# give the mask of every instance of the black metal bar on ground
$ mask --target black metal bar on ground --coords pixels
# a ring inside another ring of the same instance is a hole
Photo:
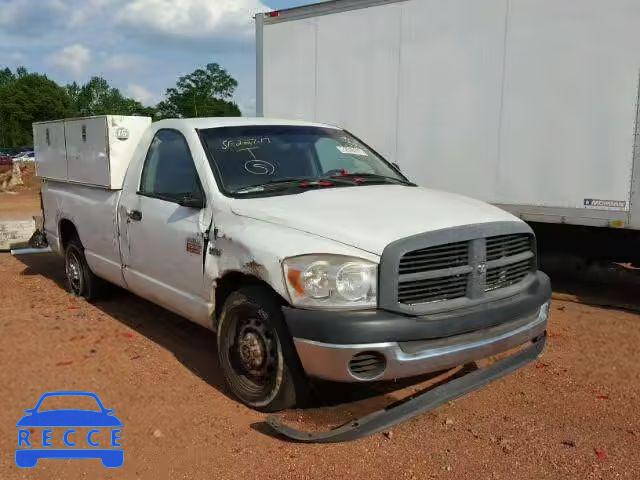
[[[309,443],[334,443],[355,440],[387,429],[437,407],[446,402],[457,398],[482,387],[518,369],[537,358],[544,348],[546,333],[530,346],[485,368],[474,371],[416,396],[410,397],[405,401],[374,412],[356,420],[347,423],[329,431],[321,432],[306,432],[292,428],[282,423],[277,416],[271,415],[267,418],[267,422],[275,431],[294,441]]]

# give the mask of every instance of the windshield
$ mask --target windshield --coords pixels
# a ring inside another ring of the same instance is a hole
[[[239,195],[258,192],[272,193],[277,189],[317,186],[350,186],[384,182],[410,184],[407,180],[392,166],[361,142],[343,130],[330,128],[299,126],[264,125],[227,127],[200,130],[201,137],[211,157],[224,191]]]

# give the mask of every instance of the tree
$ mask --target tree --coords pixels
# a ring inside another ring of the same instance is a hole
[[[32,144],[32,122],[61,118],[69,115],[71,106],[66,90],[44,75],[29,73],[24,69],[19,68],[14,80],[0,84],[0,142],[5,146],[18,147]],[[3,70],[3,78],[7,70]]]
[[[65,89],[70,100],[72,107],[77,114],[79,114],[78,103],[78,99],[81,87],[74,81],[70,84],[65,85]]]
[[[99,77],[92,77],[85,85],[81,86],[74,82],[65,86],[67,92],[77,116],[107,115],[105,114],[124,115],[136,115],[155,116],[155,109],[152,107],[146,107],[139,102],[133,99],[125,97],[118,89],[110,86],[106,79]]]
[[[6,85],[15,81],[15,76],[12,71],[8,68],[4,68],[6,69],[0,69],[0,87]]]
[[[159,117],[166,118],[222,116],[237,116],[241,114],[237,105],[230,100],[237,86],[237,81],[224,69],[216,63],[210,63],[204,68],[200,68],[189,74],[179,78],[175,87],[167,89],[165,95],[166,99],[159,103],[157,107]]]
[[[0,92],[3,87],[9,85],[15,81],[15,76],[9,68],[0,69]],[[5,139],[7,134],[6,129],[2,115],[2,111],[0,108],[0,146],[7,144]]]

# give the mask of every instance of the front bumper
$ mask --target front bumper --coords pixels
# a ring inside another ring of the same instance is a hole
[[[485,305],[472,311],[460,312],[453,311],[443,317],[412,317],[383,311],[357,312],[322,312],[285,308],[284,312],[299,358],[306,373],[313,377],[334,381],[349,382],[391,380],[443,370],[484,358],[519,346],[543,336],[546,330],[551,290],[548,277],[538,271],[536,283],[527,291],[516,297]]]
[[[480,388],[509,374],[524,366],[538,357],[544,347],[546,336],[541,336],[529,346],[512,355],[498,361],[487,367],[479,369],[450,380],[433,388],[429,387],[421,392],[394,403],[386,407],[370,413],[327,431],[315,431],[311,432],[298,430],[285,424],[277,416],[271,415],[267,420],[268,424],[277,432],[292,440],[308,443],[316,442],[321,443],[327,443],[351,441],[378,432],[387,430],[399,423],[436,408],[448,401],[453,400]]]
[[[532,315],[483,330],[446,338],[413,342],[388,342],[373,344],[330,344],[295,338],[294,343],[303,366],[307,374],[322,379],[347,382],[379,380],[390,380],[443,370],[467,363],[511,349],[542,336],[546,329],[548,313],[548,303],[546,303]],[[378,374],[362,376],[352,370],[351,363],[353,357],[364,352],[375,352],[385,358],[385,364]]]

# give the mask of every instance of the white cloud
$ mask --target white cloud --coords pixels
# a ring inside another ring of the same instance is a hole
[[[132,83],[128,85],[128,93],[131,97],[145,105],[151,105],[155,104],[157,100],[155,95],[149,90],[141,85]]]
[[[13,62],[20,62],[26,59],[26,57],[24,53],[16,51],[8,52],[2,51],[0,53],[2,57],[7,58]]]
[[[0,25],[5,26],[18,33],[21,29],[32,29],[30,23],[47,19],[51,21],[56,19],[56,16],[64,13],[68,6],[61,0],[3,0],[0,10]]]
[[[56,67],[65,72],[76,77],[80,76],[84,74],[91,60],[91,54],[88,48],[80,44],[75,44],[63,48],[63,49],[49,56],[47,60],[52,66]]]
[[[115,54],[108,57],[104,62],[104,67],[108,70],[120,72],[128,72],[140,70],[146,61],[146,59],[138,55],[126,54]]]
[[[170,0],[132,0],[121,10],[117,13],[115,19],[118,24],[152,35],[181,40],[217,40],[227,43],[232,42],[245,41],[251,38],[254,28],[253,17],[257,12],[270,10],[259,0],[184,0],[180,1]]]
[[[74,28],[82,28],[93,18],[100,18],[103,22],[109,15],[108,7],[117,8],[117,2],[120,0],[85,0],[76,4],[70,13],[68,20],[68,26]]]

